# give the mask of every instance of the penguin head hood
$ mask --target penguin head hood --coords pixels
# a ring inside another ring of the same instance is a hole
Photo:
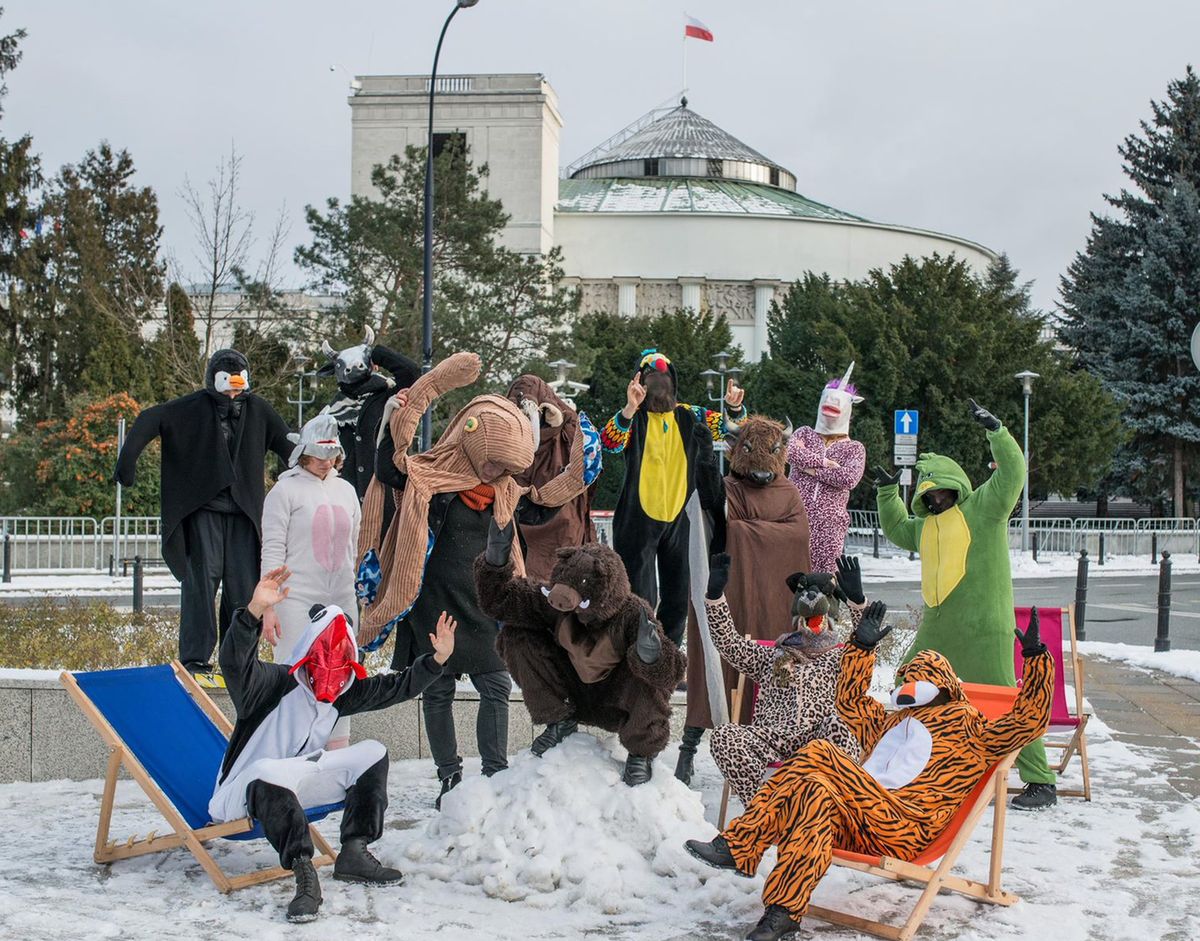
[[[933,650],[924,650],[917,654],[897,672],[897,685],[892,694],[892,704],[898,708],[911,708],[931,704],[943,691],[950,701],[966,701],[966,697],[959,679],[945,656]]]
[[[297,681],[308,688],[319,702],[332,703],[349,688],[355,679],[366,679],[367,673],[359,662],[355,635],[347,617],[340,607],[315,605],[310,611],[310,626],[292,652],[293,661],[288,673],[297,675]]]
[[[912,504],[912,511],[917,517],[924,518],[942,511],[952,504],[947,504],[936,510],[938,500],[931,498],[928,502],[924,497],[932,491],[953,491],[957,496],[953,499],[953,504],[962,504],[974,491],[968,476],[959,464],[950,458],[933,453],[924,453],[919,456],[916,466],[916,482]],[[930,501],[934,503],[934,507],[929,506]]]
[[[250,379],[248,361],[242,353],[233,349],[223,349],[215,352],[210,359],[206,370],[205,387],[210,393],[224,397],[231,391],[240,396],[250,390]]]

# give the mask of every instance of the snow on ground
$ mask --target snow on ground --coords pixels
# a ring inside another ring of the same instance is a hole
[[[131,594],[133,582],[132,575],[120,576],[110,576],[106,574],[70,572],[40,572],[35,574],[14,574],[10,583],[0,583],[0,598],[11,599],[45,596],[68,597],[76,595],[99,596],[111,595],[116,596]],[[146,595],[178,593],[180,583],[169,573],[145,574],[143,584]]]
[[[1034,562],[1030,554],[1014,550],[1010,554],[1013,579],[1018,580],[1026,579],[1076,577],[1079,556],[1063,554],[1041,554],[1038,562]],[[882,582],[897,581],[911,582],[920,581],[921,564],[919,555],[911,562],[906,555],[874,558],[868,553],[859,554],[865,579]],[[1112,576],[1157,575],[1159,567],[1143,556],[1109,556],[1102,567],[1092,556],[1089,566],[1089,578]],[[1200,561],[1195,556],[1172,556],[1173,573],[1200,574]]]
[[[683,839],[713,835],[721,781],[704,747],[699,756],[696,794],[672,779],[676,745],[657,760],[652,783],[631,791],[618,781],[623,754],[613,741],[580,733],[540,762],[525,753],[508,770],[488,780],[478,778],[478,761],[468,762],[468,779],[448,799],[440,819],[431,808],[436,786],[429,761],[398,761],[392,768],[387,828],[375,851],[408,874],[403,887],[369,889],[323,879],[323,916],[311,927],[287,925],[282,915],[292,887],[284,881],[221,896],[186,851],[173,851],[100,867],[90,860],[102,784],[59,782],[0,785],[0,827],[9,848],[0,867],[0,937],[47,941],[87,938],[156,941],[165,933],[198,940],[439,937],[445,941],[545,941],[593,936],[614,941],[671,941],[742,938],[761,912],[757,896],[773,856],[768,856],[754,881],[710,870],[682,852]],[[1198,855],[1200,851],[1200,809],[1166,784],[1172,752],[1130,746],[1112,739],[1098,719],[1088,726],[1096,797],[1091,804],[1065,798],[1056,810],[1037,815],[1008,814],[1004,884],[1023,898],[1012,909],[983,906],[953,895],[939,895],[918,937],[931,941],[1045,938],[1051,930],[1056,941],[1183,941],[1200,936]],[[917,890],[834,868],[818,889],[816,901],[873,917],[898,918],[914,903]],[[113,836],[164,826],[132,782],[119,786]],[[273,863],[274,856],[266,843],[217,842],[212,845],[221,862],[233,871]],[[990,822],[984,822],[964,852],[958,871],[986,877]],[[797,938],[846,941],[864,936],[808,920]],[[337,816],[319,826],[336,841]]]
[[[1088,656],[1097,656],[1108,659],[1121,661],[1142,669],[1155,670],[1200,683],[1200,651],[1179,649],[1168,651],[1156,652],[1152,647],[1090,641],[1081,641],[1078,645],[1081,653]]]

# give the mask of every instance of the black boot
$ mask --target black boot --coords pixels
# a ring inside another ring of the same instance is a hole
[[[685,786],[689,786],[694,773],[694,757],[703,735],[705,729],[697,727],[685,727],[680,745],[675,773],[675,777],[682,782]]]
[[[287,918],[289,922],[298,923],[310,922],[316,919],[322,900],[322,896],[317,874],[309,856],[297,856],[292,867],[296,883],[296,892],[287,909]]]
[[[367,848],[366,839],[356,838],[343,843],[334,865],[333,877],[341,881],[377,885],[396,885],[402,883],[403,875],[399,870],[382,865]]]
[[[648,757],[638,756],[630,754],[626,761],[623,776],[623,782],[632,787],[649,782],[652,776],[652,759]]]
[[[455,772],[441,781],[441,790],[435,801],[435,808],[440,811],[442,800],[448,792],[460,784],[462,780],[462,776],[461,772]]]
[[[801,923],[798,919],[794,919],[789,911],[781,905],[769,905],[756,926],[747,936],[747,941],[775,941],[801,929]]]
[[[1057,803],[1056,784],[1028,782],[1022,793],[1013,798],[1009,805],[1014,809],[1028,811],[1048,809]]]
[[[532,743],[531,750],[535,756],[540,757],[551,748],[557,745],[577,730],[578,722],[572,717],[568,716],[567,718],[548,724],[543,732],[538,735]]]
[[[752,878],[738,868],[727,842],[722,836],[718,835],[710,842],[694,840],[685,841],[685,849],[689,854],[714,868],[736,872],[746,878]]]

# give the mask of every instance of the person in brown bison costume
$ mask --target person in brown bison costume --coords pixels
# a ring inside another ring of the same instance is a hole
[[[665,748],[669,737],[670,696],[685,673],[685,657],[666,636],[647,603],[632,593],[625,569],[617,552],[595,543],[560,550],[548,586],[515,576],[510,556],[514,535],[512,523],[502,529],[493,522],[489,529],[487,548],[474,565],[479,608],[503,623],[496,648],[521,690],[533,722],[547,726],[531,746],[538,757],[574,732],[580,723],[615,732],[629,753],[622,778],[630,787],[650,780],[653,758]]]
[[[741,422],[728,450],[728,474],[723,478],[727,520],[724,544],[733,561],[727,597],[734,624],[740,633],[749,633],[752,640],[774,640],[790,622],[793,593],[786,581],[793,572],[810,572],[809,527],[806,510],[798,491],[787,479],[786,450],[791,428],[756,414]],[[688,622],[687,716],[675,774],[683,783],[690,783],[695,753],[705,731],[726,723],[725,715],[714,715],[709,696],[725,693],[737,686],[738,672],[720,658],[708,636],[702,636],[694,616]],[[745,696],[741,715],[728,717],[734,722],[749,723],[754,697]],[[723,666],[711,683],[706,668],[709,662]]]

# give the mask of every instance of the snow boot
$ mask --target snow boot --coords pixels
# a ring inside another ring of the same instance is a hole
[[[296,892],[287,909],[287,920],[293,923],[303,923],[316,920],[322,900],[321,891],[315,868],[310,857],[298,856],[293,862],[292,868],[296,883]]]
[[[675,773],[675,777],[682,782],[685,786],[689,786],[694,773],[694,758],[703,735],[705,729],[697,727],[685,727],[680,745]]]
[[[567,718],[548,724],[542,733],[537,736],[531,745],[531,751],[535,756],[540,757],[551,748],[559,744],[578,729],[578,722],[572,717],[568,716]]]
[[[648,757],[638,756],[630,754],[627,758],[623,774],[623,781],[631,787],[650,782],[652,775],[652,759]]]
[[[366,839],[354,838],[343,843],[334,865],[333,878],[341,881],[384,886],[400,884],[404,877],[400,870],[385,866],[368,850]]]
[[[769,905],[758,923],[747,936],[747,941],[776,941],[801,929],[801,922],[797,919],[793,919],[790,912],[782,906],[776,905]]]
[[[694,840],[685,841],[685,848],[688,853],[713,868],[732,871],[746,878],[752,878],[738,868],[727,842],[722,836],[718,835],[710,842]]]
[[[1013,798],[1010,805],[1013,809],[1027,811],[1048,809],[1057,803],[1056,785],[1036,782],[1028,782],[1022,793]]]
[[[441,807],[442,801],[446,794],[461,783],[462,779],[462,772],[456,772],[441,781],[441,790],[435,801],[435,809],[440,811]]]

